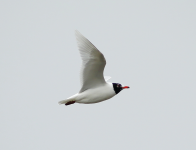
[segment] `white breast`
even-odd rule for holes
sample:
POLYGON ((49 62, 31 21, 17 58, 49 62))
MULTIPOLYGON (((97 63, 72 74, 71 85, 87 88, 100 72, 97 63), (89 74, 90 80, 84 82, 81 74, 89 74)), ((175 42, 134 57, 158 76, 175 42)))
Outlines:
POLYGON ((78 94, 76 98, 76 102, 79 103, 84 103, 88 104, 93 103, 97 103, 108 99, 116 95, 115 91, 113 89, 113 84, 108 82, 102 86, 96 88, 90 89, 87 90, 83 92, 78 94))

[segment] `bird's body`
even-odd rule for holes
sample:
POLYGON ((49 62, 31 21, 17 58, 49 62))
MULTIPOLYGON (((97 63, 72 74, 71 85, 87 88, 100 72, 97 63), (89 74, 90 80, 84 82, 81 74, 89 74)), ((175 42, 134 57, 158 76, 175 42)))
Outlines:
POLYGON ((78 93, 67 99, 67 100, 61 102, 64 103, 70 101, 75 101, 77 103, 82 103, 86 104, 97 103, 111 98, 116 95, 115 90, 114 92, 112 83, 105 83, 105 85, 91 89, 89 89, 81 93, 78 93))
POLYGON ((97 103, 111 98, 120 92, 123 89, 128 88, 130 87, 126 86, 122 87, 122 85, 117 83, 110 83, 106 81, 111 78, 106 77, 104 80, 103 72, 106 64, 106 61, 103 54, 87 39, 77 31, 76 32, 76 37, 79 49, 82 58, 83 64, 82 62, 81 77, 81 84, 82 86, 80 92, 70 97, 65 100, 60 101, 59 104, 63 104, 68 105, 75 103, 82 103, 86 104, 97 103))

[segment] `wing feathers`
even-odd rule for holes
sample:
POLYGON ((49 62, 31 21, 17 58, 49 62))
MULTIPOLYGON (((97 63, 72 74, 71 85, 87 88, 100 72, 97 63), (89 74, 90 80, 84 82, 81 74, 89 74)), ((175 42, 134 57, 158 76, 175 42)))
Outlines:
POLYGON ((81 34, 77 31, 75 33, 77 41, 78 46, 83 63, 82 62, 81 75, 81 81, 82 87, 80 91, 81 92, 82 92, 90 88, 93 88, 100 85, 100 84, 104 84, 105 82, 103 75, 104 68, 106 64, 106 61, 103 54, 87 39, 81 34))

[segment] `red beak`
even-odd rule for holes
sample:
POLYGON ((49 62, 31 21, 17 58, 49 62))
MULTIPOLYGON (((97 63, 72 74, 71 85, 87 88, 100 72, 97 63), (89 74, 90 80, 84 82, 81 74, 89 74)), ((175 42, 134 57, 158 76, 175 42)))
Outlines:
POLYGON ((128 86, 125 86, 121 88, 125 89, 128 89, 130 87, 128 86))

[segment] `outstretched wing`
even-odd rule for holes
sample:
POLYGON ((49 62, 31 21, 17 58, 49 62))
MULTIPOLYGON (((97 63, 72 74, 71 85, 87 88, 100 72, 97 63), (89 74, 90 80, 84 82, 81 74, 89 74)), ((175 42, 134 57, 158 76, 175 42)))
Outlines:
POLYGON ((77 30, 75 33, 80 53, 82 59, 81 78, 80 77, 82 87, 81 88, 80 92, 82 92, 88 89, 98 87, 96 86, 100 86, 106 83, 104 78, 103 75, 104 68, 106 64, 106 61, 103 54, 87 39, 80 33, 77 30))

